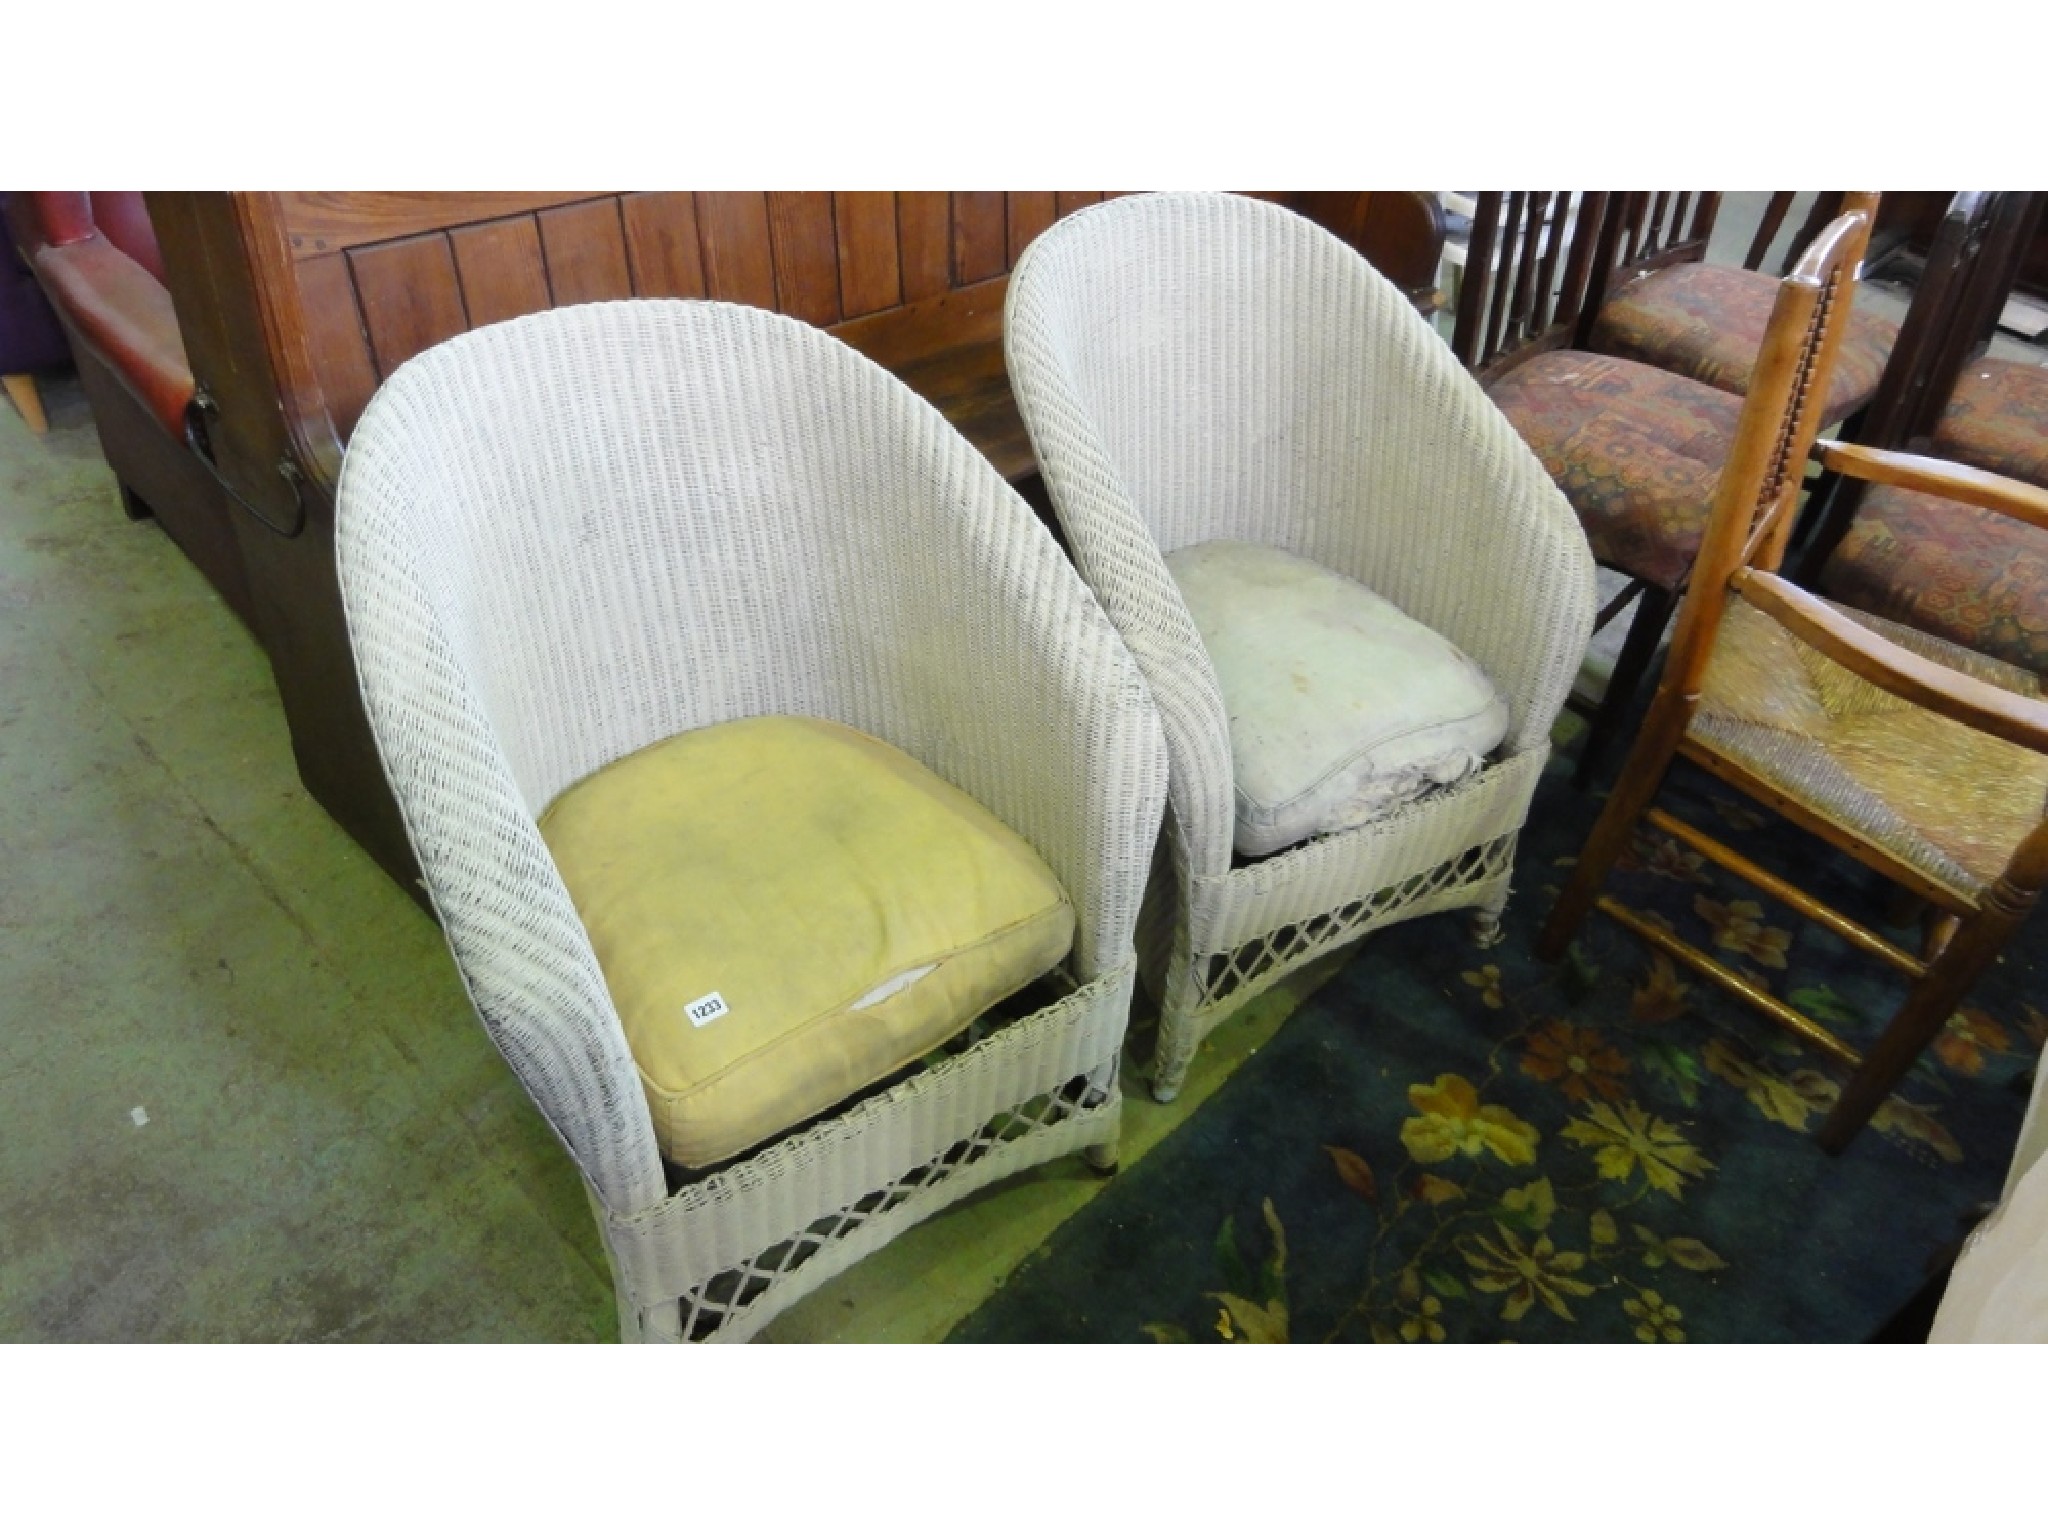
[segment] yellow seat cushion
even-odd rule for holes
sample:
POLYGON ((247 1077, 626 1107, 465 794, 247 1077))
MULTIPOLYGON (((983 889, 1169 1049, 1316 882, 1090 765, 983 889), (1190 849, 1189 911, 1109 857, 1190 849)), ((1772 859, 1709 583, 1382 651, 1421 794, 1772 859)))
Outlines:
POLYGON ((586 927, 636 1060, 663 1154, 684 1167, 703 1168, 771 1138, 917 1059, 1009 994, 1052 968, 1070 948, 1075 919, 1063 889, 1033 848, 972 799, 894 747, 832 721, 771 715, 685 732, 618 760, 563 792, 542 815, 539 826, 586 927))

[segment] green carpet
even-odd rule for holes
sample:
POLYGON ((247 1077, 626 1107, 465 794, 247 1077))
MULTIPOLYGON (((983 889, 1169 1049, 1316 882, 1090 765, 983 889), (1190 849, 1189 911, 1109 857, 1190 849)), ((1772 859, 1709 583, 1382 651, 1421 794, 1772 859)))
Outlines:
MULTIPOLYGON (((1068 1223, 950 1336, 957 1341, 1853 1341, 1869 1338, 1918 1291, 1981 1205, 1996 1198, 2021 1118, 2032 1064, 2048 1028, 2038 917, 2026 927, 1872 1124, 1837 1158, 1821 1153, 1812 1136, 1840 1089, 1840 1069, 1721 992, 1671 965, 1601 914, 1590 916, 1567 965, 1537 963, 1532 940, 1598 808, 1569 787, 1567 758, 1546 773, 1522 844, 1504 944, 1483 954, 1470 944, 1463 914, 1419 919, 1375 935, 1197 1114, 1068 1223)), ((1895 974, 1648 829, 1611 888, 1864 1045, 1903 995, 1895 974)), ((1662 803, 1855 915, 1883 911, 1885 883, 1680 764, 1662 803)))

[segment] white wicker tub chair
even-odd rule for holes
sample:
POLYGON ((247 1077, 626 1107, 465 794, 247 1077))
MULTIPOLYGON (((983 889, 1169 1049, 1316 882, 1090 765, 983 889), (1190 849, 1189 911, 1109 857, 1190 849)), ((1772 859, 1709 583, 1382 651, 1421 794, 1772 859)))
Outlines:
POLYGON ((482 1022, 585 1179, 613 1270, 624 1340, 745 1339, 827 1279, 925 1216, 1005 1175, 1078 1150, 1112 1165, 1121 1109, 1116 1073, 1135 975, 1134 927, 1165 797, 1166 753, 1141 674, 1046 528, 938 412, 847 346, 795 320, 730 304, 631 300, 556 310, 472 331, 425 352, 390 377, 354 431, 338 489, 336 560, 370 723, 456 964, 482 1022), (986 808, 1034 849, 1072 901, 1075 938, 1048 1003, 1007 1023, 977 1025, 904 1076, 697 1177, 665 1165, 613 997, 535 818, 564 787, 648 744, 731 719, 780 714, 833 720, 899 748, 986 808))
POLYGON ((1162 1004, 1152 1092, 1163 1100, 1177 1093, 1200 1041, 1230 1013, 1315 956, 1403 917, 1474 907, 1482 943, 1497 936, 1517 836, 1591 627, 1595 587, 1588 545, 1565 499, 1517 434, 1402 295, 1341 242, 1282 208, 1230 194, 1164 194, 1124 198, 1066 217, 1030 246, 1011 277, 1005 318, 1008 371, 1054 505, 1078 565, 1139 660, 1164 721, 1172 764, 1166 863, 1140 930, 1145 980, 1162 1004), (1210 656, 1164 557, 1215 539, 1274 547, 1364 584, 1476 660, 1510 705, 1508 735, 1480 772, 1361 827, 1312 838, 1258 862, 1233 861, 1234 782, 1230 723, 1210 656))

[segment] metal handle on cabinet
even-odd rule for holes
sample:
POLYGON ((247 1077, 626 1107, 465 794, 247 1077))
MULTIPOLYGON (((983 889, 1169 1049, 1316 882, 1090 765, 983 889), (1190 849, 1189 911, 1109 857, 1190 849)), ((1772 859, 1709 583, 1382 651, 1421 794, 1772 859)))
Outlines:
POLYGON ((247 499, 219 468, 213 457, 207 432, 206 418, 218 414, 218 405, 203 385, 197 387, 184 413, 185 444, 228 496, 266 529, 285 539, 296 538, 303 530, 306 520, 304 474, 288 457, 280 459, 277 466, 279 474, 292 489, 294 504, 289 527, 274 521, 261 509, 247 499))

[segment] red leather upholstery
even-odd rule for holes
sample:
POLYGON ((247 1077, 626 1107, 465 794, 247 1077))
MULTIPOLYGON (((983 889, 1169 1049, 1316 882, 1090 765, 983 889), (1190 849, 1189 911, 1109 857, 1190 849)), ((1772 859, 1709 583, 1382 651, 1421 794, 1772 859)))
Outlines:
POLYGON ((184 413, 195 387, 170 295, 159 279, 97 232, 84 240, 46 246, 35 255, 35 267, 48 295, 80 335, 101 352, 173 439, 182 440, 184 413))
POLYGON ((92 221, 103 235, 117 248, 153 276, 159 284, 167 284, 167 272, 141 192, 93 192, 89 194, 92 221))
POLYGON ((31 256, 42 246, 68 244, 89 238, 94 232, 90 194, 81 192, 26 192, 15 196, 22 227, 18 235, 24 253, 31 256))
POLYGON ((99 355, 176 443, 183 440, 185 410, 195 387, 165 278, 163 259, 140 192, 57 192, 20 193, 13 201, 16 231, 44 289, 73 332, 99 355))
POLYGON ((196 388, 160 251, 140 193, 45 192, 14 195, 7 200, 11 227, 62 323, 105 459, 116 477, 122 505, 131 517, 151 517, 252 628, 258 620, 235 512, 208 465, 186 444, 185 415, 196 388))

